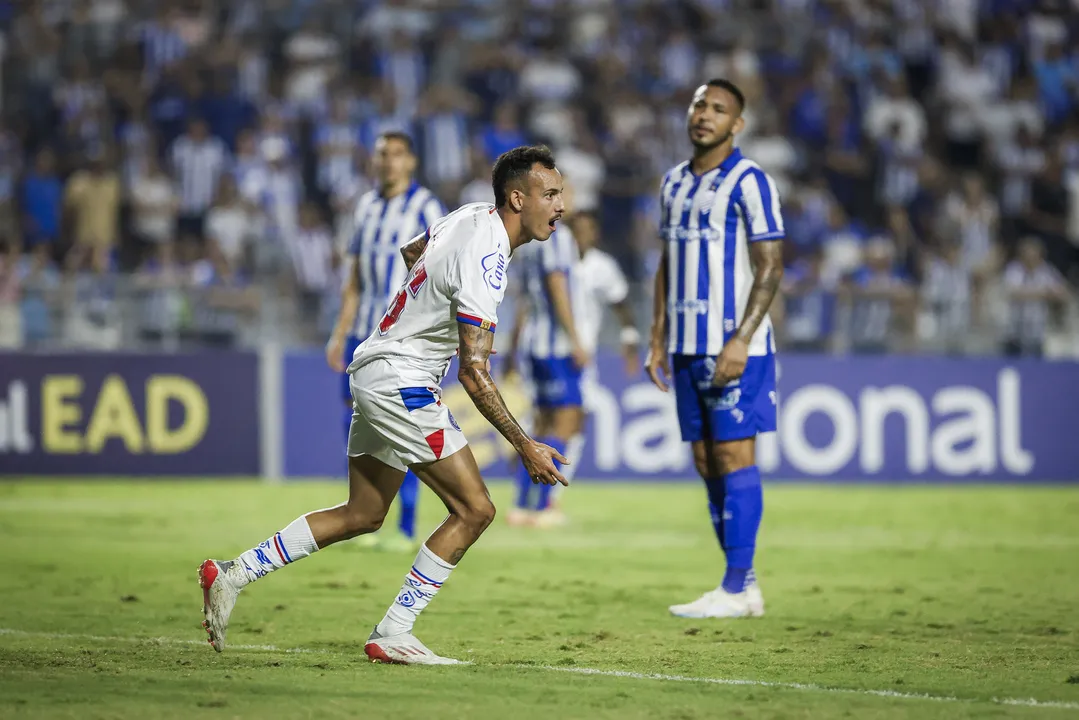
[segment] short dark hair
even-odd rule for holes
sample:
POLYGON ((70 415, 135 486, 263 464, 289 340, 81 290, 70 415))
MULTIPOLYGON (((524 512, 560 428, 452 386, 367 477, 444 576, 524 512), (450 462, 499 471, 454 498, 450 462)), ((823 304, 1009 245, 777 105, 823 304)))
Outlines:
POLYGON ((415 154, 413 141, 410 135, 405 132, 397 130, 389 130, 381 133, 377 139, 387 140, 385 141, 396 140, 402 142, 410 154, 415 154))
POLYGON ((735 97, 739 105, 740 110, 744 110, 746 105, 745 96, 741 89, 733 82, 724 78, 712 78, 706 84, 707 86, 720 88, 728 92, 735 97))
POLYGON ((492 176, 492 185, 494 193, 496 207, 503 207, 507 201, 507 186, 527 175, 537 163, 549 170, 555 169, 555 159, 550 149, 545 146, 520 146, 506 152, 498 157, 493 167, 492 176))

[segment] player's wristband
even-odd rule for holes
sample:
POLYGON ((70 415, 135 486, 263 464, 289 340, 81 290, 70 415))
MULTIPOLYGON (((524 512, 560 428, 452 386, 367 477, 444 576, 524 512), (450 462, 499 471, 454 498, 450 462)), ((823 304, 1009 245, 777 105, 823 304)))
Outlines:
POLYGON ((620 342, 624 345, 632 345, 639 344, 641 337, 639 332, 634 326, 626 326, 621 329, 620 336, 620 342))

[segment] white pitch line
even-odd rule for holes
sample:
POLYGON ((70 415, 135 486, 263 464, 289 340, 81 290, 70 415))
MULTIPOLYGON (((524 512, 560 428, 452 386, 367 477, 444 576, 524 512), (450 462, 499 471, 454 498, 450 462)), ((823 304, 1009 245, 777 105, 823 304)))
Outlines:
MULTIPOLYGON (((511 664, 492 663, 488 666, 628 679, 781 689, 833 694, 859 695, 904 700, 916 700, 955 703, 980 703, 985 702, 1003 705, 1055 709, 1079 710, 1079 702, 1041 700, 1034 698, 1007 698, 995 697, 988 699, 901 692, 889 690, 846 688, 804 683, 724 678, 700 677, 578 667, 565 667, 545 665, 511 664)), ((0 635, 61 640, 84 640, 98 642, 119 642, 139 644, 182 645, 207 645, 207 641, 164 637, 105 636, 27 631, 0 627, 0 635)), ((319 654, 355 658, 356 654, 312 648, 285 648, 273 645, 241 644, 228 644, 227 650, 282 652, 296 654, 319 654)))

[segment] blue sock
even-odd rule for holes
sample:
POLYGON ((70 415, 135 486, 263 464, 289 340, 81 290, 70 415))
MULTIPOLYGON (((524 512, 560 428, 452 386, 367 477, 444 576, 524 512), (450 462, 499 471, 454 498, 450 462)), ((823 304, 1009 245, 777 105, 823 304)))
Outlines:
MULTIPOLYGON (((538 486, 539 492, 539 496, 536 507, 537 512, 545 510, 549 507, 551 494, 555 486, 543 484, 538 486)), ((564 456, 566 451, 566 440, 555 437, 546 437, 539 441, 555 449, 564 456)), ((561 469, 561 463, 554 461, 556 468, 561 469)))
POLYGON ((528 510, 530 497, 533 487, 532 481, 525 468, 524 464, 518 459, 516 464, 515 483, 517 492, 515 506, 521 510, 528 510))
POLYGON ((718 542, 726 557, 727 550, 724 538, 723 527, 723 514, 722 510, 724 502, 725 490, 724 480, 722 476, 704 479, 708 495, 710 516, 718 542))
POLYGON ((724 492, 722 507, 722 544, 727 557, 727 567, 722 584, 723 589, 732 593, 742 592, 753 579, 753 562, 757 535, 763 512, 763 493, 760 474, 757 466, 750 466, 728 474, 723 478, 724 492))
POLYGON ((409 538, 413 538, 415 534, 415 523, 416 509, 420 486, 420 480, 410 469, 406 474, 399 491, 398 496, 401 505, 400 509, 399 528, 402 533, 409 538))

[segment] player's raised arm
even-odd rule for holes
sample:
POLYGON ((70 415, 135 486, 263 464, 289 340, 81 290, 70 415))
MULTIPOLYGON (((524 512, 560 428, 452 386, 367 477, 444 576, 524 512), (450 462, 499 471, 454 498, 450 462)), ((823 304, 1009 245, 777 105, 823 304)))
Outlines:
POLYGON ((519 454, 533 481, 550 485, 568 483, 555 465, 554 460, 567 464, 567 459, 547 445, 532 440, 509 411, 490 373, 489 361, 493 346, 494 334, 490 326, 463 321, 458 323, 460 344, 458 379, 480 412, 502 436, 508 440, 519 454))
POLYGON ((649 352, 645 364, 645 368, 653 383, 666 393, 668 389, 667 379, 670 375, 670 366, 667 347, 668 300, 667 278, 668 268, 668 253, 665 245, 656 272, 654 283, 653 314, 649 352))

